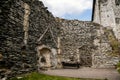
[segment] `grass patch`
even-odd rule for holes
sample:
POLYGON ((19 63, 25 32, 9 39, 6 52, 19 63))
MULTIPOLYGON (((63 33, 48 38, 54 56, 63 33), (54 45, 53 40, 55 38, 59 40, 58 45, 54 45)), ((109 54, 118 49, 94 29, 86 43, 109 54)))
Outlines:
MULTIPOLYGON (((104 80, 102 79, 89 79, 75 78, 64 77, 56 76, 52 76, 44 74, 39 74, 41 73, 32 72, 34 73, 27 74, 18 79, 19 78, 13 78, 9 80, 104 80)), ((106 80, 108 79, 103 79, 106 80)))

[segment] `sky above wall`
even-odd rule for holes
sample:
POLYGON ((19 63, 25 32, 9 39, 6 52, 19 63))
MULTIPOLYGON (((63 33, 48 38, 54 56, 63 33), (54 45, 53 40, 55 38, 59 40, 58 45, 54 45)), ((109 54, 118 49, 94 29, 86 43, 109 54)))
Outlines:
POLYGON ((52 11, 52 13, 55 17, 59 17, 67 19, 76 19, 84 21, 90 21, 91 20, 92 12, 92 8, 93 0, 40 0, 43 1, 44 5, 49 8, 48 9, 51 13, 52 11))

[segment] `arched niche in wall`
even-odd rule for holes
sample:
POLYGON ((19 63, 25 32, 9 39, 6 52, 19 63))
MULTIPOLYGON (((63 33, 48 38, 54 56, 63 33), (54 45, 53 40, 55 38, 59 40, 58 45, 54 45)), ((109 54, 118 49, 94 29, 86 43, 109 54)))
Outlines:
POLYGON ((118 7, 120 4, 120 0, 115 0, 115 3, 118 7))
POLYGON ((40 62, 42 65, 40 66, 45 67, 50 67, 51 65, 51 59, 50 58, 51 54, 51 50, 49 48, 45 47, 39 50, 40 52, 40 58, 41 56, 40 62))
POLYGON ((115 18, 117 24, 120 24, 120 18, 115 18))
POLYGON ((40 69, 44 69, 55 68, 57 67, 57 58, 56 60, 57 53, 56 49, 49 47, 45 45, 40 45, 37 47, 38 57, 38 72, 40 69))

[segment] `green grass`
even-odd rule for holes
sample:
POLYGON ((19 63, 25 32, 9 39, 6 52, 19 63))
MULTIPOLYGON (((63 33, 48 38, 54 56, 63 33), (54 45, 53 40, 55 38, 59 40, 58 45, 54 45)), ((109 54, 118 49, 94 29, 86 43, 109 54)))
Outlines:
MULTIPOLYGON (((9 79, 12 80, 104 80, 102 79, 88 79, 74 78, 64 77, 56 76, 52 76, 44 74, 39 74, 41 73, 32 72, 34 73, 27 74, 21 77, 24 77, 19 79, 15 78, 9 79)), ((108 79, 103 79, 106 80, 108 79)))

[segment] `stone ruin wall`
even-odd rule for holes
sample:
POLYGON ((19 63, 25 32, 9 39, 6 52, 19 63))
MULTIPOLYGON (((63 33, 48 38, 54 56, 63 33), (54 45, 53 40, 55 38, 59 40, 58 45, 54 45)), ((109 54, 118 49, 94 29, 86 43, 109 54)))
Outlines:
POLYGON ((62 19, 60 20, 58 19, 62 25, 61 28, 62 31, 60 32, 62 32, 61 37, 61 55, 63 55, 63 61, 69 61, 72 56, 74 56, 75 60, 74 58, 75 61, 80 61, 79 56, 80 55, 84 56, 84 58, 81 57, 83 61, 88 61, 89 63, 87 64, 83 63, 83 65, 90 66, 92 65, 91 59, 92 61, 91 55, 92 53, 91 48, 93 48, 94 47, 92 41, 93 43, 93 38, 92 40, 91 35, 94 39, 94 35, 93 35, 95 32, 96 31, 91 29, 96 26, 93 26, 89 23, 91 22, 84 22, 76 20, 66 20, 62 19))
POLYGON ((94 5, 93 21, 102 25, 105 27, 113 29, 115 35, 118 40, 120 39, 120 1, 118 0, 94 0, 95 4, 94 3, 95 7, 94 5))
POLYGON ((2 76, 6 76, 9 77, 14 76, 18 74, 22 74, 28 72, 34 71, 37 70, 37 63, 38 59, 37 54, 37 47, 43 44, 47 46, 48 47, 56 49, 57 47, 57 39, 58 27, 59 25, 55 20, 53 16, 47 9, 43 4, 41 1, 35 0, 31 1, 27 0, 3 0, 1 1, 0 2, 0 54, 2 57, 0 60, 0 79, 2 76), (43 34, 46 30, 46 32, 43 36, 43 34))
POLYGON ((115 32, 114 32, 116 36, 117 36, 120 42, 120 1, 119 0, 116 0, 116 2, 115 3, 113 2, 112 4, 115 4, 115 5, 113 5, 114 14, 115 14, 115 23, 116 23, 116 28, 115 28, 115 32), (116 32, 116 33, 115 32, 116 32))
POLYGON ((61 49, 62 61, 70 61, 71 56, 74 56, 74 60, 76 61, 80 61, 81 65, 84 66, 89 66, 95 68, 111 68, 115 67, 116 63, 119 61, 119 57, 114 56, 110 55, 112 48, 110 44, 109 43, 109 39, 108 39, 106 34, 104 30, 104 27, 96 23, 90 22, 81 21, 75 20, 69 20, 61 19, 57 18, 57 22, 58 21, 62 24, 61 28, 62 32, 61 37, 61 49))
MULTIPOLYGON (((94 46, 96 46, 96 48, 97 49, 93 50, 92 57, 92 67, 95 68, 115 68, 117 63, 120 61, 119 49, 118 48, 118 53, 116 52, 115 54, 114 51, 115 51, 112 44, 110 44, 115 42, 111 42, 110 38, 108 37, 109 35, 109 33, 105 31, 108 30, 103 27, 102 27, 98 30, 97 31, 97 37, 99 38, 95 38, 94 41, 94 46)), ((113 34, 111 35, 114 35, 112 30, 109 32, 113 34)), ((117 40, 115 37, 113 38, 116 40, 117 40)))
POLYGON ((38 51, 37 47, 40 48, 43 46, 46 46, 43 48, 47 48, 47 47, 55 52, 53 49, 59 49, 61 54, 63 58, 61 59, 67 61, 71 56, 75 57, 74 61, 75 60, 81 61, 83 66, 91 66, 95 68, 109 68, 114 66, 118 61, 118 57, 119 56, 115 57, 108 54, 112 51, 112 48, 107 37, 106 36, 105 32, 102 26, 96 23, 91 22, 87 22, 75 20, 71 20, 57 19, 55 20, 52 14, 48 11, 46 7, 44 7, 43 3, 37 0, 31 0, 33 1, 25 0, 7 0, 3 1, 0 1, 0 53, 0 63, 3 65, 0 65, 0 71, 1 73, 0 78, 3 76, 11 77, 12 76, 16 76, 17 74, 21 74, 37 70, 38 65, 37 65, 39 57, 38 56, 38 51), (62 44, 57 45, 57 39, 58 35, 61 40, 58 42, 62 44), (80 55, 80 57, 76 57, 76 56, 80 55))

